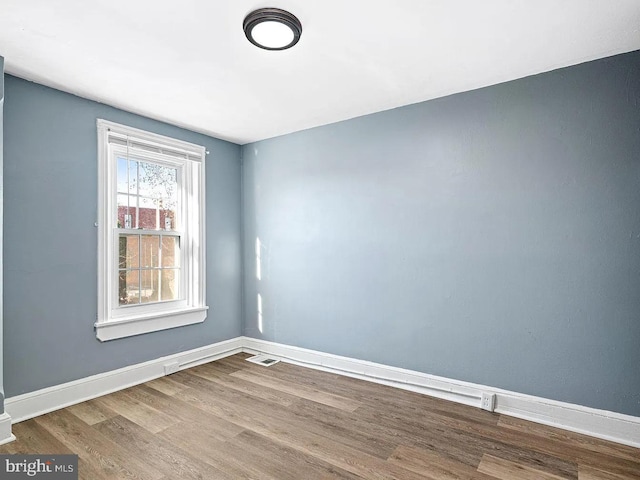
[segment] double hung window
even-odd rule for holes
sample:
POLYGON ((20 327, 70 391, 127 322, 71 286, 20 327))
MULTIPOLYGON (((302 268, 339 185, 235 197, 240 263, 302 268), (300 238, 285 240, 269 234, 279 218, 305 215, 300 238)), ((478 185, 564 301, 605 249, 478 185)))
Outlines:
POLYGON ((98 217, 98 317, 95 325, 99 340, 107 340, 201 322, 206 318, 204 301, 204 147, 195 145, 98 119, 99 194, 98 217))

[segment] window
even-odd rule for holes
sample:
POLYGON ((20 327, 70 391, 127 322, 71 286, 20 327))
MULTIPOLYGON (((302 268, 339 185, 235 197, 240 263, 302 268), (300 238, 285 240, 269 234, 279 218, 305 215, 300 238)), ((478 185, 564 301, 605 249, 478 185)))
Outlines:
POLYGON ((98 339, 103 341, 202 322, 206 318, 204 244, 204 147, 191 144, 98 119, 98 169, 99 175, 98 224, 98 317, 95 325, 98 339))

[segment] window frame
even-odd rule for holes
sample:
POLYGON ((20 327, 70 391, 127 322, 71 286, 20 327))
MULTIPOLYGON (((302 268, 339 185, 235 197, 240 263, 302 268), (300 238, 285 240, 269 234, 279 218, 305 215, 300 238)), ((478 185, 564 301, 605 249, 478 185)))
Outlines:
POLYGON ((95 326, 97 339, 105 341, 203 322, 207 315, 208 308, 205 304, 205 147, 103 120, 97 119, 98 145, 98 309, 95 326), (129 145, 129 151, 135 159, 178 168, 180 205, 180 226, 174 231, 117 228, 117 152, 122 153, 122 141, 129 145), (120 306, 118 300, 119 236, 126 233, 176 236, 180 238, 180 299, 165 302, 120 306))

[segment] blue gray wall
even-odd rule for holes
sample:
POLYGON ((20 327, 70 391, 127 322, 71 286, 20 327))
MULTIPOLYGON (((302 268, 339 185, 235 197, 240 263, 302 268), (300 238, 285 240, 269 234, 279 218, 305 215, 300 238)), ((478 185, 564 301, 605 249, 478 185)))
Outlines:
POLYGON ((238 336, 241 332, 240 171, 240 146, 154 121, 6 75, 5 122, 5 230, 4 273, 7 280, 4 295, 4 344, 5 390, 8 397, 238 336), (97 204, 97 146, 96 117, 203 145, 210 151, 206 161, 207 265, 207 302, 210 307, 208 318, 201 324, 103 343, 97 340, 93 329, 97 306, 97 231, 95 227, 97 204))
POLYGON ((568 402, 640 416, 640 51, 243 146, 245 301, 244 333, 249 336, 386 364, 568 402), (256 279, 255 237, 261 239, 261 280, 256 279), (257 294, 262 296, 262 331, 257 320, 257 294))

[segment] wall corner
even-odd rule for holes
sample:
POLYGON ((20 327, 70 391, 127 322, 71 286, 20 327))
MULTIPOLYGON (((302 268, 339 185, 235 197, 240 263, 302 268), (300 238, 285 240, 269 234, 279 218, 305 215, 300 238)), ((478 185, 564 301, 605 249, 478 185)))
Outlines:
POLYGON ((3 183, 3 134, 4 130, 3 119, 4 95, 4 58, 0 56, 0 445, 11 441, 15 439, 11 431, 11 418, 4 410, 3 360, 3 297, 2 293, 3 285, 3 242, 3 233, 2 229, 3 221, 3 198, 4 194, 3 183))

